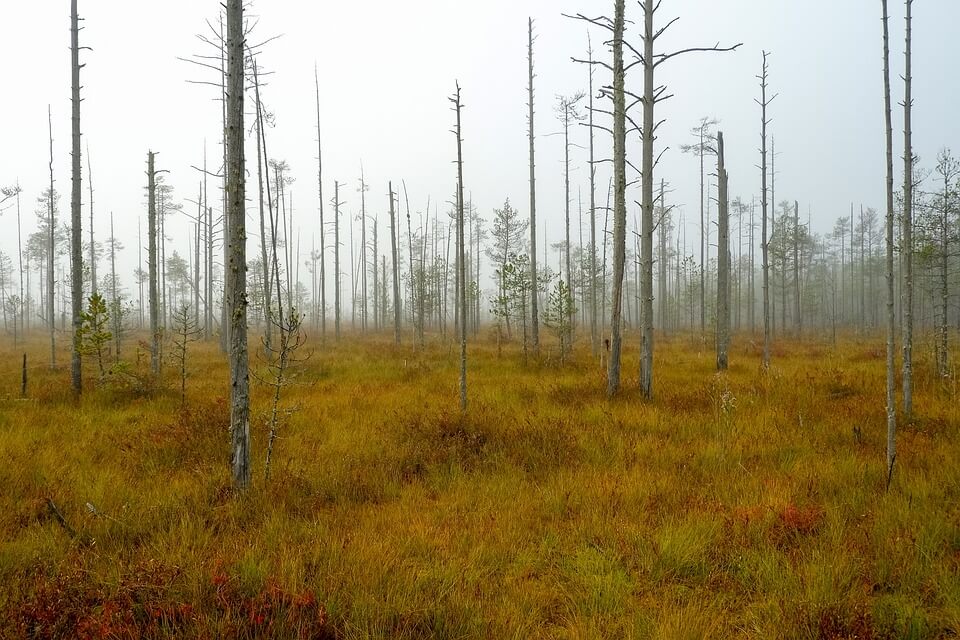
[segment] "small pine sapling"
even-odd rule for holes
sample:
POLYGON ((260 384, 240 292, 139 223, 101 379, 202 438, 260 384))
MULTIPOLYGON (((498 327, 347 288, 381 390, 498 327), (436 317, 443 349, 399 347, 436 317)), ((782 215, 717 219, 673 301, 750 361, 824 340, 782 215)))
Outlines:
POLYGON ((110 318, 105 300, 101 294, 97 293, 89 298, 87 309, 81 313, 81 325, 79 331, 79 342, 81 354, 95 356, 98 364, 100 381, 104 379, 105 373, 103 358, 103 354, 112 339, 113 335, 109 329, 110 318))

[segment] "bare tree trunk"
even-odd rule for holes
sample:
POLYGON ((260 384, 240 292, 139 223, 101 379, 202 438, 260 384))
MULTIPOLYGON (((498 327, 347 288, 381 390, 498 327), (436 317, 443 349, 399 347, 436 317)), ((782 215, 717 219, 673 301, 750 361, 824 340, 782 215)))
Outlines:
MULTIPOLYGON (((270 281, 270 264, 267 252, 267 240, 265 224, 263 168, 267 161, 265 149, 265 138, 263 130, 263 112, 260 97, 258 67, 256 59, 252 60, 256 106, 256 134, 257 154, 258 200, 261 254, 263 277, 263 296, 265 328, 264 342, 266 350, 269 354, 272 349, 272 285, 270 281)), ((268 194, 267 198, 272 212, 272 201, 269 194, 269 176, 267 182, 268 194)), ((271 213, 270 220, 274 218, 271 213)))
POLYGON ((591 294, 590 307, 591 345, 592 353, 595 358, 598 356, 600 343, 598 327, 597 290, 597 258, 596 235, 596 170, 594 137, 593 102, 594 98, 593 91, 593 55, 592 44, 588 33, 588 50, 589 70, 588 91, 589 167, 590 201, 590 231, 591 235, 590 244, 591 250, 590 259, 590 282, 591 294))
POLYGON ((325 255, 326 248, 325 239, 324 202, 322 184, 322 147, 320 131, 320 97, 317 70, 315 65, 315 78, 317 97, 317 120, 318 142, 318 186, 320 230, 320 311, 321 343, 326 345, 326 300, 325 296, 326 284, 325 255))
POLYGON ((340 210, 339 189, 339 182, 335 180, 334 213, 334 242, 335 264, 335 306, 335 338, 338 343, 341 336, 341 305, 340 266, 340 249, 339 230, 340 210))
POLYGON ((613 120, 614 208, 612 296, 611 301, 611 342, 607 380, 607 396, 612 397, 618 393, 620 388, 621 368, 622 329, 621 313, 622 309, 626 235, 626 204, 625 200, 626 180, 625 173, 626 159, 625 140, 626 136, 625 75, 623 56, 623 40, 625 17, 624 0, 615 0, 615 12, 612 43, 613 53, 613 120))
POLYGON ((111 211, 110 218, 110 247, 111 277, 113 320, 114 356, 115 362, 119 361, 121 342, 122 320, 120 303, 118 295, 115 257, 117 245, 114 233, 113 214, 111 211))
POLYGON ((718 179, 718 251, 717 308, 717 368, 722 371, 728 369, 728 354, 730 335, 730 263, 729 240, 728 183, 728 177, 725 167, 724 142, 723 133, 718 131, 717 140, 718 179))
POLYGON ((91 295, 91 297, 96 296, 98 283, 97 283, 96 260, 94 224, 94 204, 92 180, 92 172, 89 148, 87 148, 88 172, 88 186, 90 198, 89 209, 90 231, 89 229, 90 252, 91 295))
MULTIPOLYGON (((413 247, 413 241, 411 219, 408 195, 404 180, 403 184, 406 206, 406 215, 408 231, 408 270, 410 285, 410 302, 411 318, 413 323, 415 339, 419 336, 419 330, 418 309, 416 299, 416 291, 417 287, 416 282, 414 266, 413 247)), ((424 237, 424 243, 426 242, 424 237)))
POLYGON ((802 317, 801 294, 800 269, 800 254, 799 249, 800 235, 800 231, 798 211, 798 202, 794 201, 794 208, 793 249, 794 257, 793 261, 794 273, 794 286, 795 290, 794 305, 794 321, 798 336, 802 334, 803 321, 802 317))
POLYGON ((56 224, 53 166, 52 112, 48 104, 49 150, 49 180, 48 203, 48 239, 47 256, 48 260, 46 278, 47 317, 50 341, 50 368, 56 368, 55 307, 55 295, 54 291, 55 285, 54 271, 55 251, 55 222, 56 224))
POLYGON ((148 191, 148 275, 149 317, 151 340, 151 372, 155 377, 160 374, 159 345, 160 332, 159 327, 159 317, 157 259, 157 222, 155 153, 149 150, 147 163, 148 191))
POLYGON ((531 312, 532 319, 531 328, 531 341, 535 356, 539 356, 538 278, 537 274, 536 211, 534 123, 534 102, 533 23, 532 18, 528 18, 528 123, 530 207, 530 232, 531 236, 530 249, 531 312))
POLYGON ((459 315, 460 361, 460 406, 461 412, 466 412, 467 406, 467 354, 466 347, 467 335, 466 314, 465 257, 465 241, 463 171, 462 146, 461 111, 462 107, 460 95, 461 91, 457 82, 455 95, 449 99, 453 104, 456 115, 457 161, 458 180, 457 185, 457 239, 459 294, 459 302, 458 307, 459 315))
POLYGON ((895 339, 896 333, 894 283, 894 205, 893 182, 893 150, 889 56, 888 8, 887 0, 881 0, 883 16, 884 93, 884 109, 886 145, 886 296, 887 315, 886 358, 886 400, 887 440, 886 463, 888 488, 891 480, 896 457, 895 437, 896 433, 895 353, 895 339))
POLYGON ((761 98, 760 102, 761 110, 761 156, 762 190, 761 198, 762 218, 761 243, 762 253, 762 272, 764 335, 763 358, 762 362, 764 369, 769 369, 770 363, 771 322, 769 284, 769 249, 767 219, 768 214, 767 163, 767 128, 769 121, 767 117, 767 108, 774 98, 767 99, 768 57, 768 52, 763 51, 763 62, 761 79, 761 98))
POLYGON ((71 0, 71 49, 72 71, 72 179, 71 216, 71 289, 73 341, 71 364, 71 382, 74 393, 79 395, 82 390, 81 347, 81 335, 83 304, 82 263, 81 159, 80 100, 79 30, 79 20, 77 12, 77 0, 71 0))
POLYGON ((642 104, 643 120, 642 176, 641 239, 640 256, 643 272, 642 281, 640 285, 642 302, 641 335, 640 392, 645 399, 650 400, 653 396, 653 355, 654 351, 652 266, 653 216, 654 201, 653 196, 654 163, 653 148, 655 137, 654 107, 656 102, 654 80, 655 61, 654 56, 654 43, 657 36, 654 31, 654 14, 656 6, 649 0, 642 5, 644 12, 644 91, 642 104))
POLYGON ((244 47, 243 0, 228 0, 227 8, 228 102, 226 179, 230 237, 229 242, 228 295, 227 300, 230 322, 230 334, 232 473, 235 486, 244 490, 250 483, 250 438, 249 425, 250 409, 247 332, 246 256, 245 207, 244 116, 244 47))
POLYGON ((913 400, 912 395, 913 380, 912 354, 913 332, 913 233, 912 229, 913 187, 913 161, 912 138, 912 93, 911 89, 912 75, 911 42, 912 0, 906 0, 906 37, 904 81, 905 85, 904 112, 904 189, 902 255, 904 262, 905 280, 904 284, 903 363, 903 411, 905 420, 909 422, 912 417, 913 400))
POLYGON ((398 243, 398 228, 396 222, 396 215, 394 207, 394 195, 391 183, 389 183, 390 199, 390 228, 393 269, 393 295, 395 341, 397 345, 401 344, 401 308, 400 275, 399 255, 397 243, 398 243))

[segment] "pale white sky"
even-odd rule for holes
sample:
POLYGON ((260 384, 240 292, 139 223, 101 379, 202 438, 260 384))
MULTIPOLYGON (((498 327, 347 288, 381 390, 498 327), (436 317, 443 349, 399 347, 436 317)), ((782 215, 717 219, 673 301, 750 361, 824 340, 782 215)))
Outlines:
MULTIPOLYGON (((423 210, 428 195, 446 202, 454 187, 452 117, 447 99, 458 79, 464 91, 465 184, 484 218, 507 197, 527 214, 526 89, 526 18, 536 19, 538 170, 538 210, 551 242, 561 239, 563 214, 562 143, 553 114, 555 96, 585 89, 587 69, 569 60, 585 51, 587 25, 561 17, 561 13, 602 14, 612 10, 612 1, 543 0, 306 2, 294 0, 257 0, 253 12, 261 16, 258 36, 284 35, 265 49, 260 63, 273 72, 263 98, 278 119, 269 141, 272 156, 288 160, 305 255, 316 226, 316 143, 313 68, 319 65, 324 155, 325 199, 332 195, 334 178, 347 183, 348 212, 360 205, 356 188, 361 161, 367 174, 370 212, 386 211, 387 180, 408 182, 413 210, 423 210)), ((660 78, 676 96, 658 109, 658 118, 667 118, 658 143, 669 147, 657 174, 669 180, 689 220, 697 215, 698 167, 696 159, 678 152, 699 116, 717 116, 725 133, 732 195, 748 199, 760 191, 758 81, 762 49, 771 50, 771 87, 780 94, 770 112, 777 151, 777 199, 800 200, 801 211, 812 210, 815 230, 824 231, 855 202, 880 207, 884 197, 880 0, 664 0, 661 20, 681 15, 663 48, 744 42, 738 53, 690 55, 664 66, 660 78)), ((83 58, 83 134, 93 162, 98 238, 106 240, 110 210, 126 248, 121 264, 129 287, 135 266, 137 217, 144 217, 145 156, 152 147, 181 199, 194 198, 205 137, 212 170, 217 168, 220 111, 215 89, 185 82, 212 77, 176 58, 205 50, 195 37, 218 12, 218 1, 168 0, 161 4, 127 0, 81 0, 83 58)), ((53 105, 56 183, 64 213, 69 203, 69 1, 4 2, 0 8, 0 58, 5 61, 6 87, 0 105, 0 185, 22 184, 28 232, 33 231, 35 200, 47 181, 47 103, 53 105)), ((960 151, 960 125, 954 113, 959 90, 954 64, 960 57, 955 30, 960 21, 960 1, 920 0, 914 3, 915 149, 928 167, 943 145, 960 151)), ((902 97, 903 3, 891 1, 891 28, 895 102, 902 97)), ((574 149, 574 212, 578 185, 586 189, 586 149, 574 149)), ((14 211, 5 211, 0 248, 15 256, 14 211)), ((171 224, 171 232, 185 255, 187 226, 171 224)), ((902 109, 894 111, 896 154, 901 154, 902 109)), ((591 30, 598 55, 608 56, 600 29, 591 30)), ((597 136, 598 157, 609 156, 609 138, 597 136)), ((604 202, 608 170, 601 168, 599 202, 604 202)), ((634 138, 628 148, 639 164, 639 143, 634 138)), ((627 83, 639 93, 641 78, 636 73, 627 83)), ((579 128, 574 140, 586 146, 586 129, 579 128)), ((690 225, 687 239, 697 243, 697 228, 690 225)), ((628 1, 628 14, 637 15, 636 3, 628 1)))

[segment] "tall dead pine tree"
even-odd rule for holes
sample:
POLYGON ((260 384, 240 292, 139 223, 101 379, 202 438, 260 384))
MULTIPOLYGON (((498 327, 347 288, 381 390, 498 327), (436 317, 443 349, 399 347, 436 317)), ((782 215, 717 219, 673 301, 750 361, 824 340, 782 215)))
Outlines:
POLYGON ((725 167, 724 144, 723 132, 718 132, 717 141, 718 199, 718 267, 717 292, 717 368, 722 371, 728 369, 728 354, 730 335, 730 264, 729 239, 728 182, 728 176, 725 167))
POLYGON ((696 52, 729 52, 741 47, 740 43, 727 47, 714 46, 685 48, 666 53, 655 53, 655 44, 678 19, 674 19, 655 31, 655 15, 660 6, 660 1, 646 0, 639 3, 644 13, 643 52, 637 62, 642 65, 644 76, 644 90, 641 102, 643 114, 641 129, 643 143, 641 177, 642 198, 641 207, 641 254, 642 276, 640 285, 642 302, 641 315, 641 341, 640 392, 645 399, 653 399, 653 365, 654 343, 653 318, 653 273, 654 197, 653 193, 655 161, 653 150, 656 131, 660 123, 654 119, 655 105, 669 98, 665 87, 655 85, 655 72, 662 64, 679 56, 696 52))
POLYGON ((227 274, 227 295, 225 301, 228 306, 229 319, 231 404, 232 471, 235 487, 245 489, 250 483, 250 434, 249 430, 250 406, 247 330, 245 196, 244 135, 244 45, 243 0, 228 0, 227 5, 227 142, 226 190, 229 237, 229 258, 227 274))
POLYGON ((912 389, 913 304, 914 294, 913 271, 913 163, 912 140, 912 61, 911 48, 912 26, 912 0, 905 0, 906 10, 905 70, 904 74, 905 94, 903 105, 904 109, 904 152, 903 156, 904 170, 902 240, 901 252, 904 265, 903 302, 903 413, 906 421, 910 421, 912 416, 912 389))
POLYGON ((321 340, 325 345, 326 339, 326 300, 325 296, 326 282, 326 275, 325 262, 326 256, 324 206, 322 182, 322 153, 320 111, 320 98, 318 74, 315 65, 315 76, 317 107, 318 163, 319 220, 320 224, 320 289, 319 293, 320 307, 319 311, 321 330, 321 340))
POLYGON ((151 339, 151 373, 156 377, 160 372, 160 336, 159 321, 157 228, 155 153, 148 150, 147 172, 148 184, 148 274, 149 319, 151 339))
POLYGON ((73 343, 71 363, 71 382, 74 393, 80 394, 82 389, 82 371, 81 367, 83 296, 82 274, 83 268, 82 246, 81 179, 80 82, 79 43, 79 20, 77 10, 77 0, 71 0, 71 57, 72 79, 72 183, 71 210, 71 288, 73 343))
POLYGON ((49 190, 47 194, 48 216, 47 224, 48 228, 47 247, 46 288, 46 315, 48 324, 50 343, 50 368, 56 367, 56 333, 55 310, 55 282, 54 273, 55 251, 56 195, 54 189, 52 119, 52 110, 48 104, 49 154, 49 190))
POLYGON ((770 324, 771 318, 770 309, 769 278, 770 264, 769 266, 768 214, 767 127, 769 123, 767 116, 767 109, 776 96, 767 97, 768 79, 768 52, 762 51, 763 62, 761 75, 759 77, 761 89, 761 99, 757 102, 761 108, 761 162, 762 184, 761 201, 762 217, 761 232, 763 308, 764 333, 763 356, 762 362, 764 369, 769 369, 770 363, 771 329, 770 324))
POLYGON ((453 108, 456 114, 456 129, 452 132, 456 135, 457 145, 457 267, 459 285, 458 289, 459 299, 457 309, 459 316, 458 324, 460 343, 460 410, 465 413, 467 406, 467 361, 466 346, 467 332, 466 319, 467 315, 466 298, 466 291, 464 207, 461 113, 462 108, 460 87, 457 82, 455 94, 449 100, 454 104, 453 108))
POLYGON ((398 248, 398 228, 396 218, 394 195, 392 188, 392 182, 388 183, 390 203, 389 204, 390 226, 393 273, 393 301, 395 344, 401 344, 401 304, 400 281, 399 255, 398 248))
POLYGON ((889 21, 887 0, 881 0, 883 17, 884 94, 884 109, 886 144, 886 277, 887 316, 886 321, 886 399, 887 439, 886 462, 888 488, 891 480, 896 456, 895 438, 896 430, 895 359, 895 344, 896 330, 894 280, 894 220, 893 151, 890 77, 889 62, 889 21))
POLYGON ((528 18, 528 127, 529 161, 530 215, 530 271, 531 293, 531 338, 534 354, 539 354, 539 325, 537 273, 536 212, 535 163, 534 112, 534 101, 533 24, 532 18, 528 18))

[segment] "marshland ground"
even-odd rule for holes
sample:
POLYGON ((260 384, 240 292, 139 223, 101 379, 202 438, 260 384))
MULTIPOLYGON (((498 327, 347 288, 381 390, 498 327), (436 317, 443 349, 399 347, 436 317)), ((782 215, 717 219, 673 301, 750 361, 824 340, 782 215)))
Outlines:
MULTIPOLYGON (((462 418, 457 407, 457 347, 434 335, 422 351, 392 344, 392 336, 350 336, 322 347, 314 335, 304 348, 294 384, 282 390, 280 427, 269 480, 263 473, 271 388, 255 382, 252 421, 254 480, 245 495, 234 494, 228 473, 228 369, 215 344, 190 345, 185 403, 181 403, 179 373, 168 361, 160 383, 150 382, 147 355, 127 338, 127 370, 100 382, 94 363, 85 362, 85 394, 77 401, 70 392, 67 340, 62 338, 61 369, 49 369, 49 344, 39 335, 28 342, 28 397, 20 398, 21 352, 7 338, 0 352, 0 638, 169 638, 940 638, 960 635, 960 400, 955 379, 938 379, 924 339, 916 345, 915 417, 898 431, 898 457, 892 485, 885 491, 884 341, 878 336, 776 340, 771 371, 761 370, 759 337, 735 336, 729 373, 717 374, 711 340, 692 334, 662 335, 657 342, 654 401, 642 402, 636 393, 637 337, 625 341, 624 392, 612 402, 605 397, 605 374, 582 339, 569 363, 559 364, 554 347, 524 365, 517 343, 505 345, 501 356, 491 335, 469 344, 469 408, 462 418)), ((266 362, 254 355, 252 369, 266 376, 266 362)))

